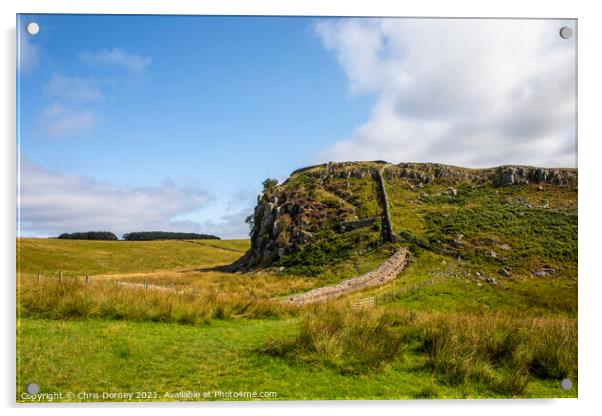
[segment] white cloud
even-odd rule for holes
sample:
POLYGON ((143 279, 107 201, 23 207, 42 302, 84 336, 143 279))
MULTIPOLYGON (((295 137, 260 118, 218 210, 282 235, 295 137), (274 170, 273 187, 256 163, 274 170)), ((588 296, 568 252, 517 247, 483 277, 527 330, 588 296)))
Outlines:
POLYGON ((336 160, 384 159, 393 162, 409 161, 438 162, 477 167, 513 163, 553 166, 574 166, 576 157, 575 116, 575 39, 563 40, 557 32, 562 25, 573 26, 572 21, 530 20, 410 19, 330 19, 317 21, 315 31, 327 49, 334 53, 347 76, 351 94, 375 94, 377 99, 368 121, 356 128, 351 137, 343 138, 316 156, 321 161, 336 160))
MULTIPOLYGON (((118 187, 82 177, 62 174, 48 170, 26 160, 22 160, 20 167, 20 219, 21 229, 25 234, 46 235, 55 235, 65 232, 96 230, 112 231, 118 235, 131 231, 152 230, 193 231, 206 232, 199 223, 171 220, 177 217, 202 208, 209 200, 208 193, 200 189, 177 186, 169 181, 155 187, 118 187)), ((218 228, 206 227, 212 231, 219 231, 218 228)), ((224 224, 228 223, 227 216, 224 224)))
POLYGON ((138 74, 144 71, 145 67, 149 65, 152 61, 152 57, 147 57, 128 52, 119 48, 114 48, 112 49, 105 49, 95 52, 91 52, 87 51, 80 54, 81 61, 88 65, 99 66, 112 66, 123 67, 133 74, 138 74))
POLYGON ((248 208, 229 214, 227 214, 216 220, 206 221, 198 225, 197 232, 212 234, 228 239, 244 239, 249 238, 249 225, 245 223, 245 219, 253 212, 253 208, 248 208))
POLYGON ((97 101, 103 98, 103 94, 100 88, 96 84, 94 80, 76 77, 66 77, 60 74, 54 74, 45 87, 46 93, 52 96, 67 100, 74 102, 91 101, 97 101))
POLYGON ((55 137, 63 137, 81 133, 88 130, 93 127, 97 119, 96 113, 88 109, 75 109, 58 103, 54 103, 45 107, 40 114, 39 121, 40 127, 43 133, 55 137))

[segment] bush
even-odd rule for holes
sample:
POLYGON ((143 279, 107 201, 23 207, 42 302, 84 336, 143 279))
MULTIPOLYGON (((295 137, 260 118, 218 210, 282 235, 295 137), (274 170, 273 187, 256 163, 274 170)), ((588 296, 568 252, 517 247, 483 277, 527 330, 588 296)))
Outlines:
POLYGON ((279 260, 278 265, 286 267, 290 273, 308 276, 315 276, 323 272, 326 268, 334 266, 350 258, 354 252, 357 252, 362 245, 367 246, 378 239, 378 234, 360 229, 343 234, 339 234, 331 229, 327 229, 316 233, 312 239, 312 243, 299 250, 292 253, 279 260))

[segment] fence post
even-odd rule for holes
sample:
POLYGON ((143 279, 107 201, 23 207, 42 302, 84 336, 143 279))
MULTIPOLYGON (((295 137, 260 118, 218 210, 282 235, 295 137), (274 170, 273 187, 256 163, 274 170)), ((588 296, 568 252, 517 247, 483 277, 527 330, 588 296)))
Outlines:
POLYGON ((144 282, 144 289, 147 290, 148 290, 148 283, 146 279, 144 282))
POLYGON ((41 281, 41 272, 38 272, 37 275, 37 283, 39 284, 41 281))
POLYGON ((63 271, 59 271, 59 283, 62 283, 63 279, 63 271))
POLYGON ((89 277, 87 274, 85 277, 85 284, 87 285, 89 282, 89 277))

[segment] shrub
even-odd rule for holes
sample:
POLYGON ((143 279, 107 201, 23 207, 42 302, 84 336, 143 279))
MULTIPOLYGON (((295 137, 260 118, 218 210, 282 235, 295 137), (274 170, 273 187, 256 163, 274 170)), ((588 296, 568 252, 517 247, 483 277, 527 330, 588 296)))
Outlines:
POLYGON ((271 194, 276 188, 278 184, 278 179, 268 178, 262 182, 264 192, 267 194, 271 194))
POLYGON ((289 255, 282 258, 278 264, 287 268, 290 273, 308 276, 316 276, 328 268, 349 259, 353 253, 358 251, 362 245, 367 246, 378 239, 377 234, 369 232, 363 229, 354 230, 344 234, 339 234, 331 229, 326 229, 316 233, 313 238, 312 243, 300 250, 294 252, 289 255))

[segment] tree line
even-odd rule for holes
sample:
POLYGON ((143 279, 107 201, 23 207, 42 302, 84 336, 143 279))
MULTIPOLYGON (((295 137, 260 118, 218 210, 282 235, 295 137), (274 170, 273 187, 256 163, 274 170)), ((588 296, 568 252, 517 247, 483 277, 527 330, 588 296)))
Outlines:
MULTIPOLYGON (((122 236, 124 240, 131 241, 173 240, 213 239, 218 240, 221 238, 213 235, 193 233, 177 232, 151 231, 145 232, 135 232, 127 233, 122 236)), ((89 231, 85 232, 63 233, 56 238, 60 239, 83 240, 102 240, 111 241, 118 240, 117 236, 114 233, 106 231, 89 231)))
POLYGON ((123 237, 124 240, 133 241, 165 240, 181 240, 204 239, 215 239, 219 240, 220 238, 213 235, 193 233, 175 232, 151 231, 145 232, 135 232, 124 234, 123 237))
POLYGON ((117 240, 116 235, 111 232, 105 231, 87 231, 89 232, 84 232, 64 233, 58 236, 59 239, 89 240, 117 240))

